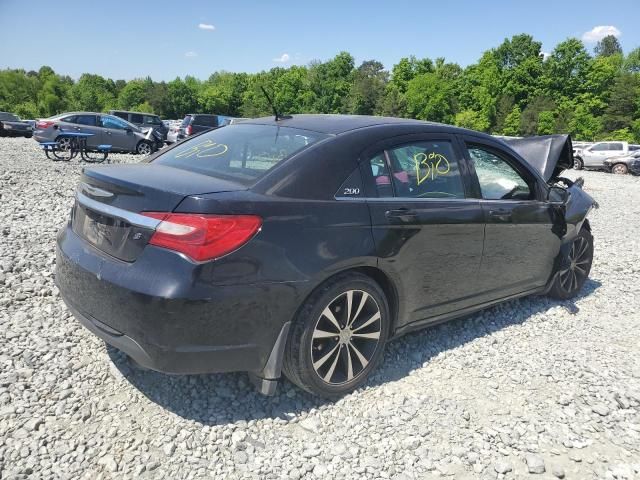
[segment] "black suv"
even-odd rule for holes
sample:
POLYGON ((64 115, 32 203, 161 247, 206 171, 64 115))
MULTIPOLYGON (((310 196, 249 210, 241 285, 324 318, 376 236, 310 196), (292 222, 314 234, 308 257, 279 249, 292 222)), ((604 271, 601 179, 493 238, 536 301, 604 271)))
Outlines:
POLYGON ((180 140, 195 134, 208 130, 218 128, 227 124, 229 117, 219 116, 221 115, 205 114, 187 114, 184 119, 179 130, 177 139, 180 140))
POLYGON ((117 110, 110 110, 109 114, 119 117, 139 127, 150 127, 161 134, 163 143, 166 140, 168 129, 163 123, 159 116, 151 113, 136 112, 117 110))

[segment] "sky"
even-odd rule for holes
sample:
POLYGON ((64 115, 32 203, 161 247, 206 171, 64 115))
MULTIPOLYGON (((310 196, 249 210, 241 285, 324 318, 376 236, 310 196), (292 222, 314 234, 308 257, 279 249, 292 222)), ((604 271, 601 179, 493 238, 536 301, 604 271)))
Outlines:
POLYGON ((20 68, 37 70, 41 65, 50 65, 56 72, 77 78, 83 73, 95 73, 115 79, 129 79, 150 76, 155 80, 170 80, 188 74, 204 80, 214 71, 255 72, 279 66, 308 63, 313 60, 328 60, 341 51, 349 51, 358 63, 371 59, 379 60, 389 69, 402 57, 413 55, 432 58, 443 57, 464 66, 476 62, 484 51, 497 46, 506 38, 519 33, 528 33, 543 44, 543 52, 551 52, 556 44, 571 36, 583 39, 590 52, 597 40, 608 33, 617 35, 626 53, 640 45, 640 0, 528 0, 451 0, 447 1, 413 0, 324 0, 313 2, 282 0, 172 0, 99 0, 0 0, 0 68, 20 68))

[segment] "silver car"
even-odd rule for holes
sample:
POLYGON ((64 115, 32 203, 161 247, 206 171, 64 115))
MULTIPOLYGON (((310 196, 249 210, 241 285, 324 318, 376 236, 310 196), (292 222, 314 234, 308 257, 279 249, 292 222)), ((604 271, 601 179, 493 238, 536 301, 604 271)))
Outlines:
POLYGON ((640 160, 640 150, 636 150, 625 156, 608 158, 604 162, 604 167, 612 173, 617 174, 627 174, 631 170, 633 170, 632 166, 636 161, 640 160))
POLYGON ((113 115, 90 112, 69 112, 38 121, 33 136, 37 142, 48 142, 57 141, 63 148, 70 142, 69 138, 60 137, 61 130, 65 131, 94 134, 87 141, 87 147, 94 150, 99 145, 107 144, 112 146, 112 151, 134 153, 148 155, 155 151, 156 138, 152 129, 143 129, 113 115))

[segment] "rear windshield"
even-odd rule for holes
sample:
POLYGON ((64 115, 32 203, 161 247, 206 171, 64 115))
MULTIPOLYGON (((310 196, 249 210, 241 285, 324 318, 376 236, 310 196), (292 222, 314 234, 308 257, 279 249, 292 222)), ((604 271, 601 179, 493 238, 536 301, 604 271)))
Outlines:
POLYGON ((253 183, 281 161, 328 136, 320 133, 292 128, 267 125, 236 124, 227 126, 205 133, 183 143, 155 159, 154 163, 170 166, 211 176, 233 180, 246 185, 253 183))
POLYGON ((215 127, 218 126, 217 116, 211 115, 194 115, 192 123, 195 125, 215 127))

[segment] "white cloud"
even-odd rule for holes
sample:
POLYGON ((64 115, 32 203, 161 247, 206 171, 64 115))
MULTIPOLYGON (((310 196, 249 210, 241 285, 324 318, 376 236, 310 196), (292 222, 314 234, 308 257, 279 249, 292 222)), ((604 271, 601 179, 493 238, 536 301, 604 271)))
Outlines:
POLYGON ((188 51, 185 53, 185 57, 196 57, 198 56, 197 52, 192 51, 188 51))
POLYGON ((215 26, 211 24, 200 23, 198 26, 199 29, 212 31, 215 30, 215 26))
POLYGON ((620 30, 614 26, 608 25, 603 25, 601 26, 596 26, 589 31, 585 32, 582 36, 582 40, 589 43, 593 43, 597 42, 601 40, 605 37, 611 35, 618 37, 622 34, 620 30))
POLYGON ((546 60, 552 55, 548 52, 546 52, 542 51, 541 54, 543 56, 543 60, 546 60))
POLYGON ((283 63, 285 63, 289 61, 290 59, 290 55, 286 53, 283 53, 280 57, 276 58, 273 59, 274 62, 283 63))

